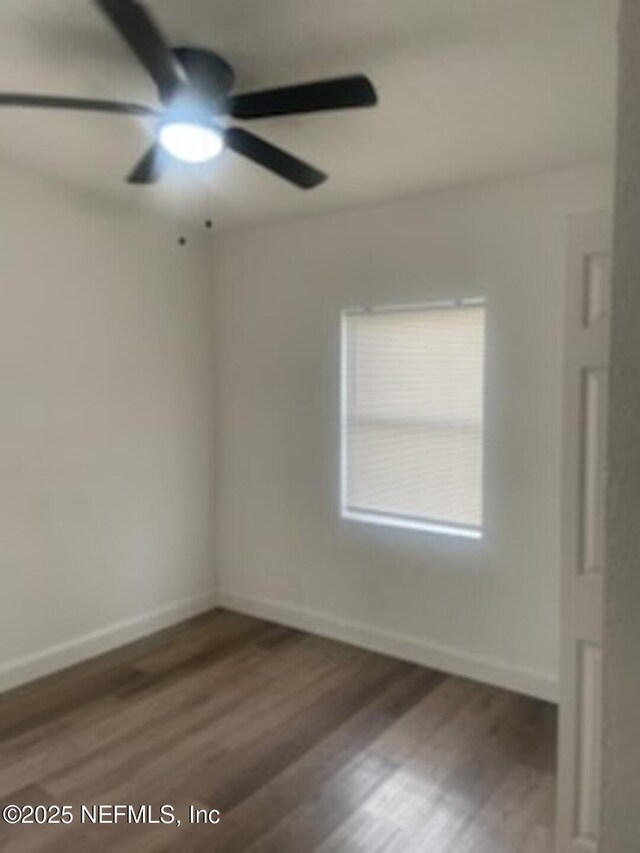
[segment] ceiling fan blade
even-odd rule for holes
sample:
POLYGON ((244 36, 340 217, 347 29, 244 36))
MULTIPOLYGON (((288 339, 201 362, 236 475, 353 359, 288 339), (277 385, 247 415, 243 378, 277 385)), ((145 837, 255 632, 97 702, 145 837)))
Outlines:
POLYGON ((9 107, 57 109, 109 113, 146 117, 155 117, 159 115, 158 111, 146 106, 131 103, 70 97, 40 95, 17 93, 0 93, 0 107, 9 107))
POLYGON ((326 174, 268 142, 241 128, 230 128, 226 133, 226 143, 228 147, 303 189, 310 189, 321 183, 327 178, 326 174))
POLYGON ((377 97, 374 87, 365 75, 355 75, 336 79, 302 84, 238 95, 231 99, 230 112, 234 117, 249 119, 288 114, 371 106, 377 104, 377 97))
POLYGON ((156 183, 161 177, 164 171, 167 161, 167 156, 158 144, 153 144, 148 150, 128 176, 127 180, 129 184, 148 185, 156 183))
POLYGON ((170 99, 175 92, 187 83, 183 69, 164 37, 144 7, 134 0, 94 0, 114 26, 156 83, 163 101, 170 99))

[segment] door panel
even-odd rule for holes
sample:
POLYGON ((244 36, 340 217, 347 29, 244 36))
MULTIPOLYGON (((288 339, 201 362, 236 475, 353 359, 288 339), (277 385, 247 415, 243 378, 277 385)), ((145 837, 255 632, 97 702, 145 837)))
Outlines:
POLYGON ((569 256, 566 306, 563 439, 562 658, 559 790, 559 853, 597 853, 599 846, 601 759, 603 593, 605 541, 606 428, 608 393, 612 226, 610 213, 601 212, 571 217, 569 231, 569 256))

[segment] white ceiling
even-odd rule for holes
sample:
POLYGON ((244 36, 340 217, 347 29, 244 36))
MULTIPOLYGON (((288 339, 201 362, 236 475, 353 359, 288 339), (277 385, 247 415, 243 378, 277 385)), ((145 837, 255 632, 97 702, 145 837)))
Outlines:
MULTIPOLYGON (((130 203, 174 210, 176 198, 210 206, 215 222, 222 226, 294 216, 610 156, 613 150, 614 118, 616 0, 147 0, 147 5, 173 43, 200 45, 215 49, 235 65, 238 91, 359 72, 368 73, 378 89, 381 104, 375 109, 252 121, 252 129, 329 172, 331 180, 316 190, 303 192, 228 152, 212 166, 181 169, 159 189, 130 188, 122 180, 147 145, 148 129, 129 119, 73 113, 3 110, 0 116, 0 157, 84 189, 130 203), (208 202, 201 201, 204 184, 208 202)), ((2 90, 117 98, 155 103, 153 87, 90 0, 2 0, 0 7, 0 86, 2 90)))

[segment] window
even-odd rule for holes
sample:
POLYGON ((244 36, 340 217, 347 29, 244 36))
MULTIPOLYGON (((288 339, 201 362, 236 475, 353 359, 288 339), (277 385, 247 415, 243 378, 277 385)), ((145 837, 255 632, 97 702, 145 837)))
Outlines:
POLYGON ((478 538, 482 536, 483 417, 485 308, 483 299, 442 302, 424 306, 390 307, 350 311, 343 313, 342 436, 342 515, 346 518, 478 538))

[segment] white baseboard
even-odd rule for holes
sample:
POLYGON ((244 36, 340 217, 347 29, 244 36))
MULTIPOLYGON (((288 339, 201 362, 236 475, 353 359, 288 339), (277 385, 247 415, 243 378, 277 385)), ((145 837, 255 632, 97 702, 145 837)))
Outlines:
POLYGON ((559 684, 547 673, 513 666, 456 648, 376 628, 370 625, 340 618, 297 606, 245 596, 228 591, 178 601, 116 623, 0 665, 0 693, 131 642, 219 606, 297 628, 401 659, 553 702, 558 702, 559 684))
POLYGON ((80 662, 136 640, 195 616, 216 606, 218 597, 213 593, 192 598, 180 600, 164 606, 106 626, 97 630, 7 662, 0 665, 0 693, 41 677, 66 668, 80 662))
POLYGON ((552 702, 559 702, 559 686, 557 680, 547 673, 518 667, 471 653, 465 650, 379 629, 366 624, 340 618, 293 605, 249 597, 229 591, 220 591, 218 598, 218 605, 225 608, 283 624, 390 656, 395 657, 428 667, 552 702))

